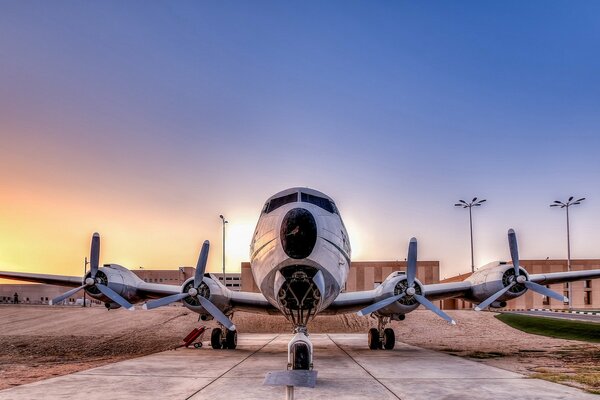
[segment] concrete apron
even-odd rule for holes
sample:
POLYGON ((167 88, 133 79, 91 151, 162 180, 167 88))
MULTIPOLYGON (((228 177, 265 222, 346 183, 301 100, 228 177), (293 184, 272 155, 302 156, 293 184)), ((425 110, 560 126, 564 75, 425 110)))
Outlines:
MULTIPOLYGON (((315 347, 315 368, 318 372, 317 386, 313 389, 296 388, 295 399, 362 399, 366 398, 415 400, 438 399, 597 399, 597 397, 574 388, 535 379, 527 379, 522 375, 461 358, 399 343, 393 351, 368 350, 366 334, 312 334, 311 338, 315 347)), ((245 334, 241 333, 236 350, 214 350, 206 345, 201 349, 182 349, 159 353, 0 391, 0 400, 17 399, 85 399, 93 400, 145 398, 160 399, 253 399, 260 400, 285 398, 285 388, 261 385, 267 371, 284 370, 287 362, 287 343, 292 335, 258 334, 245 334)))

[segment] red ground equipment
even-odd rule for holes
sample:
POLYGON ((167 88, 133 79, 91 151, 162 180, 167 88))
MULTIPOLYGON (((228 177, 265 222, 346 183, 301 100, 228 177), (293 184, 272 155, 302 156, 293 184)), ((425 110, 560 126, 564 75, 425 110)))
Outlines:
POLYGON ((195 348, 198 348, 202 347, 202 341, 203 335, 206 331, 207 328, 204 326, 200 326, 202 327, 196 328, 189 333, 183 340, 183 345, 180 347, 188 347, 193 344, 195 348))

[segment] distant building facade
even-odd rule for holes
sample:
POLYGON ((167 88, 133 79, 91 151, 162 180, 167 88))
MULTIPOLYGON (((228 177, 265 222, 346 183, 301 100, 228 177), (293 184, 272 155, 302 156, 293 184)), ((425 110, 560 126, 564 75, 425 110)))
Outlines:
MULTIPOLYGON (((353 261, 349 269, 349 273, 345 288, 342 289, 349 292, 354 291, 371 290, 383 282, 389 274, 395 271, 406 271, 406 261, 353 261)), ((422 282, 427 284, 434 283, 438 283, 440 278, 439 267, 439 261, 418 261, 417 266, 417 278, 422 282)), ((259 292, 259 289, 253 278, 250 263, 244 261, 241 265, 242 291, 259 292)))

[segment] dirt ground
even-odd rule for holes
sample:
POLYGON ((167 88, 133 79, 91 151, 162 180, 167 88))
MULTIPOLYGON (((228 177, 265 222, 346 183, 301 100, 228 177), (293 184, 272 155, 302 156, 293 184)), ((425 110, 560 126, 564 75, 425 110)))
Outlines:
MULTIPOLYGON (((166 307, 150 311, 107 310, 99 307, 94 308, 0 305, 0 389, 74 372, 125 359, 174 348, 188 332, 198 325, 197 315, 182 307, 166 307)), ((404 321, 392 323, 398 340, 406 343, 473 359, 508 370, 585 388, 589 390, 600 389, 597 382, 600 375, 600 345, 545 337, 527 334, 512 328, 494 318, 492 312, 448 311, 459 323, 453 327, 430 312, 418 310, 408 315, 404 321)), ((376 326, 375 320, 350 314, 331 317, 317 317, 309 327, 310 332, 366 332, 369 327, 376 326)), ((290 324, 282 317, 237 313, 233 319, 240 333, 290 332, 290 324)))

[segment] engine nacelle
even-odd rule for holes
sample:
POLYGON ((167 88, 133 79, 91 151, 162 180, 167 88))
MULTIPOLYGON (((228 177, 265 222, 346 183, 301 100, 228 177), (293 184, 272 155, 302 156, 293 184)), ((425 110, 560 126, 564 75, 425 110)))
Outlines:
MULTIPOLYGON (((141 298, 138 294, 137 287, 142 281, 139 277, 129 270, 117 264, 106 264, 96 272, 96 281, 105 285, 117 293, 129 302, 133 304, 141 300, 141 298)), ((86 293, 90 296, 107 304, 107 309, 115 309, 121 307, 102 294, 96 287, 92 286, 85 289, 86 293)), ((85 276, 84 280, 92 275, 89 271, 85 276)))
MULTIPOLYGON (((475 303, 480 303, 510 284, 514 278, 514 270, 513 266, 509 264, 496 262, 483 267, 478 270, 470 276, 467 280, 473 283, 471 293, 465 298, 475 303)), ((504 294, 495 301, 491 306, 497 308, 505 307, 507 301, 518 297, 525 293, 527 289, 523 284, 516 284, 504 294)), ((529 281, 528 273, 522 268, 520 268, 520 274, 526 276, 529 281)))
MULTIPOLYGON (((398 295, 404 292, 408 286, 407 277, 405 273, 397 271, 389 275, 386 279, 377 289, 377 294, 375 300, 377 302, 392 296, 398 295)), ((404 320, 404 315, 418 308, 420 304, 417 301, 413 296, 406 295, 394 303, 393 303, 377 311, 377 314, 388 316, 395 320, 404 320)), ((416 278, 414 288, 416 294, 423 294, 423 286, 416 278)))
MULTIPOLYGON (((225 313, 230 309, 230 299, 226 289, 220 284, 216 282, 213 278, 205 276, 198 289, 198 296, 201 296, 207 299, 218 308, 225 313)), ((212 320, 214 318, 201 305, 198 299, 194 297, 188 297, 182 300, 185 307, 196 313, 200 314, 200 319, 204 321, 212 320)), ((182 293, 186 293, 190 288, 194 287, 194 278, 190 278, 183 283, 182 288, 182 293)))

